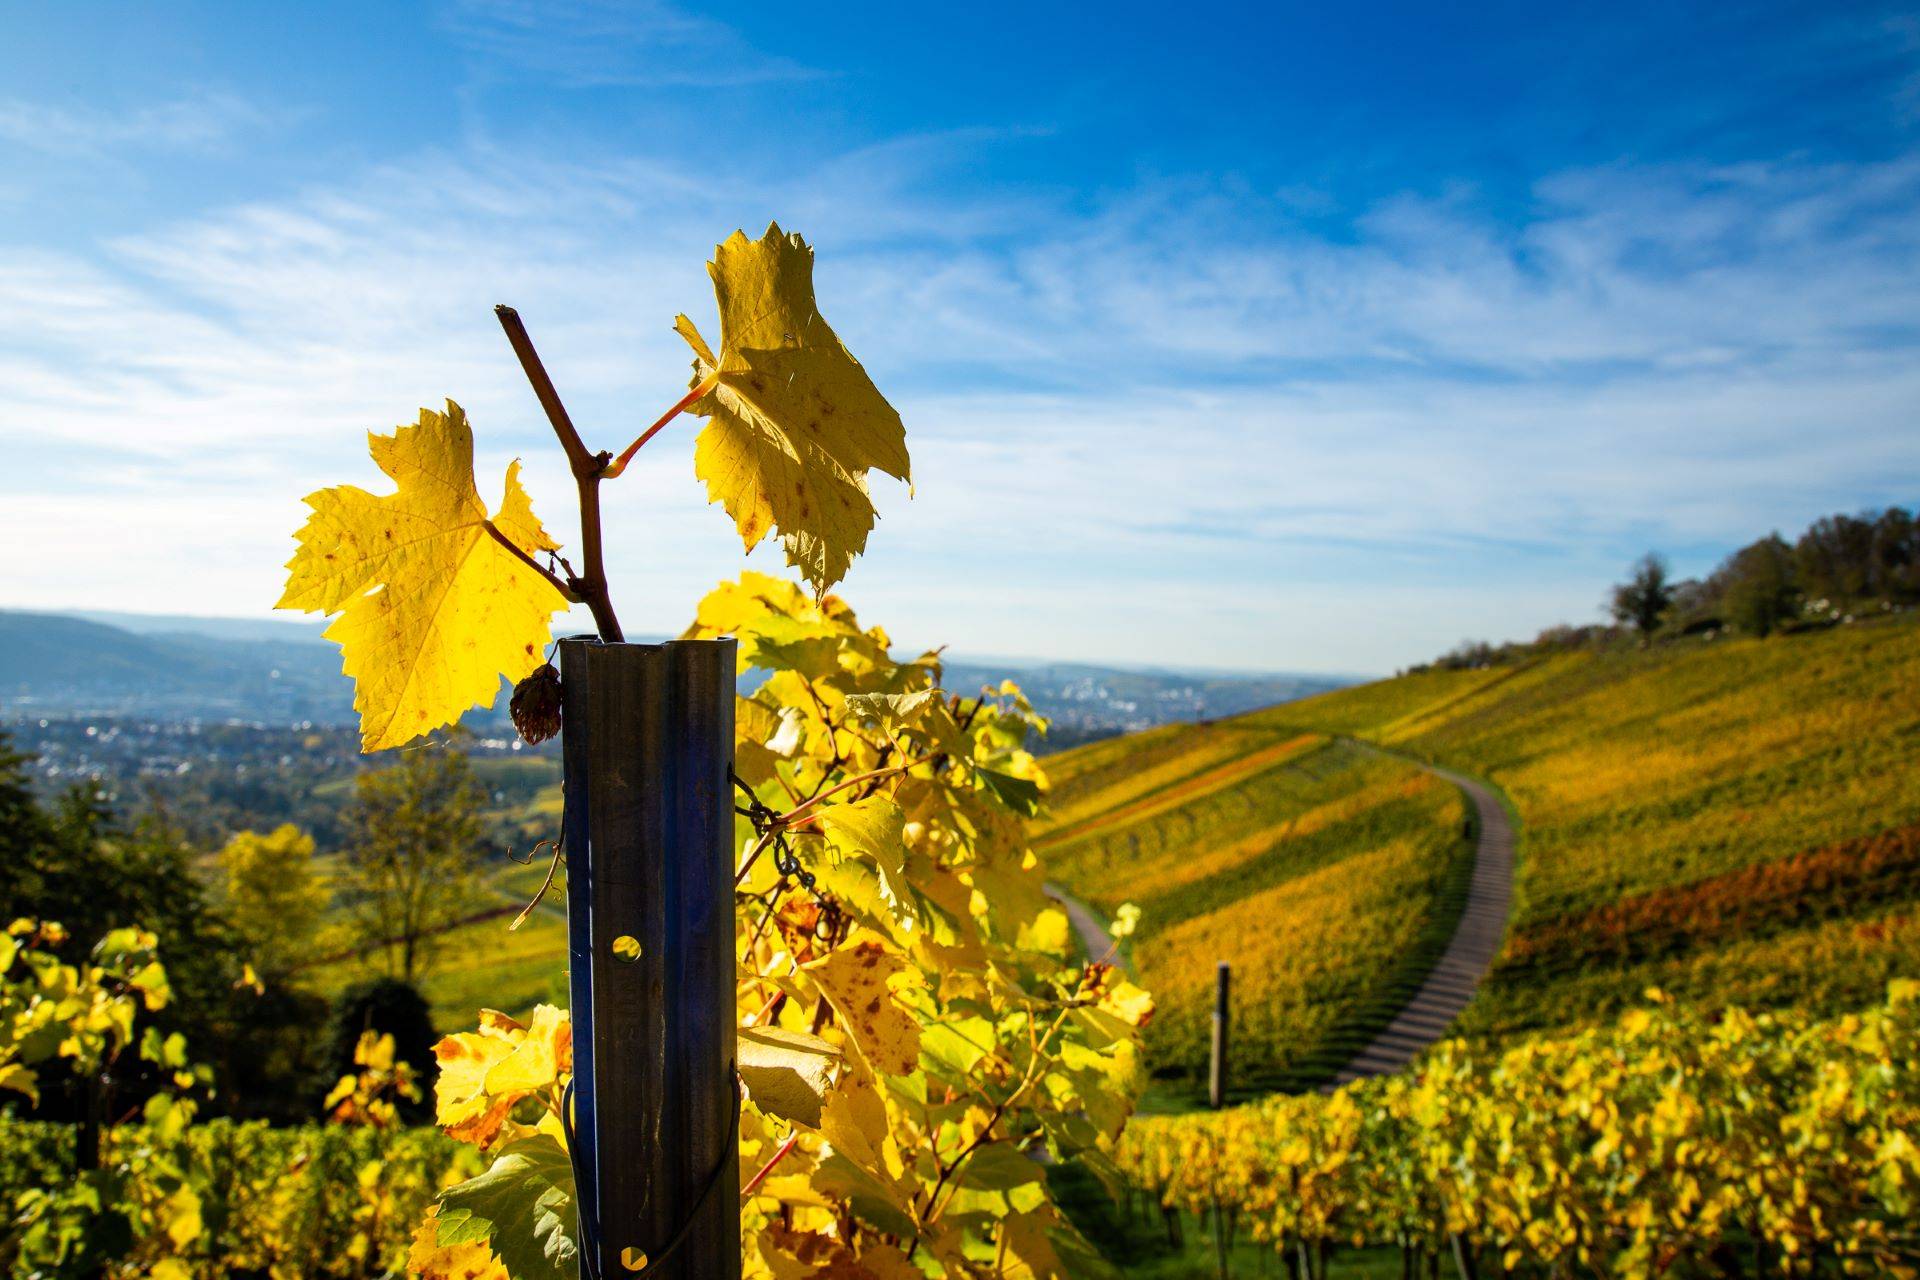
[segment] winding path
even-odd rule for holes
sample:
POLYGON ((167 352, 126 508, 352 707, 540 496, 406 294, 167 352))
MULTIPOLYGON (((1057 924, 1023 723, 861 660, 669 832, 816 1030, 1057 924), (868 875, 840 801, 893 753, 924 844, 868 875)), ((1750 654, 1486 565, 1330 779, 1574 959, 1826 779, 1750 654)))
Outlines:
MULTIPOLYGON (((1466 905, 1448 947, 1416 993, 1389 1024, 1335 1075, 1334 1086, 1396 1071, 1407 1065, 1421 1050, 1440 1039, 1477 990, 1500 950, 1509 913, 1515 839, 1507 813, 1493 789, 1458 773, 1399 756, 1460 787, 1476 806, 1478 838, 1466 905)), ((1366 742, 1355 744, 1378 752, 1366 742)))
MULTIPOLYGON (((1044 886, 1045 894, 1063 908, 1088 957, 1096 960, 1112 948, 1112 940, 1105 924, 1089 907, 1056 884, 1049 883, 1044 886)), ((1128 971, 1125 958, 1116 952, 1111 963, 1124 974, 1128 971)))
MULTIPOLYGON (((1458 773, 1357 740, 1341 739, 1349 745, 1406 761, 1460 787, 1473 803, 1477 816, 1475 858, 1464 909, 1449 945, 1413 996, 1386 1027, 1337 1073, 1329 1089, 1360 1079, 1395 1072, 1405 1067, 1422 1049, 1443 1038, 1449 1026, 1467 1005, 1500 951, 1509 915, 1515 840, 1510 819, 1498 795, 1487 785, 1458 773)), ((1047 884, 1045 893, 1064 908, 1088 955, 1102 955, 1111 943, 1103 920, 1059 885, 1047 884)))

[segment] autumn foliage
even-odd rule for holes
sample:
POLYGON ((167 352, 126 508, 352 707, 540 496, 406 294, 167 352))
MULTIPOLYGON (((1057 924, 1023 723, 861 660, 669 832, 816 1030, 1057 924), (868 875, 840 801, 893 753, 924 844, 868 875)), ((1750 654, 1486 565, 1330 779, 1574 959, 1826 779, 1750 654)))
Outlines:
MULTIPOLYGON (((730 515, 747 551, 773 535, 812 591, 756 573, 722 586, 703 600, 687 637, 737 636, 741 671, 765 677, 735 708, 740 851, 737 873, 742 1162, 745 1266, 751 1276, 971 1274, 986 1261, 1002 1276, 1053 1276, 1092 1252, 1052 1204, 1045 1165, 1073 1159, 1105 1169, 1099 1145, 1124 1123, 1137 1087, 1136 1036, 1153 1003, 1098 956, 1086 962, 1026 840, 1046 785, 1026 739, 1045 726, 1016 687, 947 692, 937 654, 897 661, 884 631, 862 628, 844 602, 826 593, 863 549, 876 516, 866 484, 873 469, 907 481, 911 472, 901 420, 817 310, 811 248, 775 226, 756 241, 736 232, 709 263, 720 318, 717 353, 685 315, 674 323, 694 354, 689 391, 617 455, 586 446, 513 311, 500 320, 569 461, 582 515, 577 567, 535 516, 513 465, 491 515, 473 482, 473 437, 457 404, 369 442, 396 491, 381 497, 347 485, 312 494, 282 606, 340 614, 329 629, 354 680, 365 750, 396 746, 449 722, 516 681, 515 721, 539 736, 554 730, 549 620, 575 601, 592 609, 603 642, 623 640, 603 566, 600 494, 681 411, 707 420, 693 446, 695 474, 730 515)), ((484 1173, 446 1189, 421 1227, 407 1264, 421 1276, 572 1276, 581 1254, 568 1142, 571 1035, 567 1013, 543 1004, 526 1021, 485 1010, 478 1028, 439 1045, 438 1122, 492 1161, 484 1173)))
MULTIPOLYGON (((737 767, 770 820, 741 817, 738 932, 741 1075, 748 1095, 741 1136, 747 1274, 783 1277, 835 1266, 848 1276, 963 1275, 998 1256, 1004 1276, 1057 1276, 1094 1253, 1051 1203, 1045 1165, 1069 1159, 1108 1169, 1101 1145, 1120 1131, 1140 1082, 1136 1037, 1153 1004, 1109 965, 1083 961, 1063 911, 1048 899, 1024 830, 1046 782, 1025 741, 1039 722, 1012 684, 964 696, 942 691, 935 654, 896 662, 884 631, 862 628, 844 602, 753 573, 708 595, 689 636, 724 632, 739 637, 742 663, 772 674, 737 710, 737 767)), ((438 1120, 450 1136, 480 1148, 494 1161, 484 1178, 450 1189, 422 1231, 412 1262, 421 1275, 565 1275, 575 1254, 564 1111, 572 1048, 567 1014, 544 1005, 525 1022, 487 1011, 476 1028, 439 1044, 438 1120), (534 1202, 551 1210, 532 1219, 517 1209, 534 1202)))

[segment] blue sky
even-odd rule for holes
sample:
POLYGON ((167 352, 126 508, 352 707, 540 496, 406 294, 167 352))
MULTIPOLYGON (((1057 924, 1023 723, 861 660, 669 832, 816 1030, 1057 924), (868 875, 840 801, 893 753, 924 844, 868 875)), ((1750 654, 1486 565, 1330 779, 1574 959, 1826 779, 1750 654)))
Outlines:
MULTIPOLYGON (((571 527, 571 486, 489 312, 494 301, 518 305, 588 435, 614 448, 676 397, 686 374, 675 311, 712 326, 703 258, 729 230, 778 220, 816 243, 821 308, 907 419, 916 491, 875 478, 882 519, 844 594, 905 644, 1102 661, 1378 673, 1459 641, 1593 619, 1606 584, 1649 547, 1700 573, 1735 545, 1833 510, 1920 501, 1920 13, 1867 6, 1334 6, 726 6, 723 17, 671 5, 471 1, 435 5, 72 4, 15 7, 0 62, 0 534, 11 547, 0 604, 250 615, 270 605, 309 488, 376 481, 363 439, 450 395, 467 406, 479 436, 483 493, 515 455, 551 528, 571 527)), ((632 630, 675 630, 705 586, 741 568, 738 543, 691 476, 691 423, 652 446, 608 499, 615 595, 632 630)))

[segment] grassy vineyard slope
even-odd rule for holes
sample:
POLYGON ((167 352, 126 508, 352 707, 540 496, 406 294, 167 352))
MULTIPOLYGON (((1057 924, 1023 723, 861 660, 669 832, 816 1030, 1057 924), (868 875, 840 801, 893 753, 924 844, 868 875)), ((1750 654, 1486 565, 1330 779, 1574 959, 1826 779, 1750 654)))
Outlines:
POLYGON ((1512 924, 1502 956, 1462 1025, 1468 1034, 1508 1034, 1615 1014, 1652 986, 1715 1004, 1857 1008, 1880 998, 1889 979, 1920 972, 1920 616, 1909 614, 1764 640, 1685 640, 1650 648, 1567 653, 1481 670, 1429 672, 1274 708, 1235 723, 1233 731, 1283 737, 1309 733, 1361 737, 1490 778, 1511 796, 1524 826, 1512 924))
POLYGON ((1408 762, 1367 752, 1320 734, 1233 723, 1171 727, 1085 747, 1048 762, 1054 788, 1035 842, 1055 877, 1098 909, 1133 901, 1145 912, 1130 957, 1161 1010, 1148 1030, 1149 1059, 1158 1075, 1194 1081, 1205 1069, 1213 971, 1222 959, 1235 968, 1236 1081, 1248 1091, 1310 1084, 1326 1078, 1396 1011, 1444 945, 1459 911, 1472 853, 1463 833, 1464 804, 1457 790, 1408 762))

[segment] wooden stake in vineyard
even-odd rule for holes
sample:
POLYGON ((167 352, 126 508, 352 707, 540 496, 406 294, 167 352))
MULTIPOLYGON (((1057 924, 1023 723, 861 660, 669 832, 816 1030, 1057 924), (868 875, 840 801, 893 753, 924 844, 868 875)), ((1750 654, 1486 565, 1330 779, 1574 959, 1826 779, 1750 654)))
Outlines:
POLYGON ((1228 1073, 1230 1002, 1230 963, 1221 960, 1217 965, 1215 1002, 1212 1016, 1211 1053, 1209 1080, 1209 1104, 1215 1110, 1225 1106, 1228 1086, 1228 1073))

